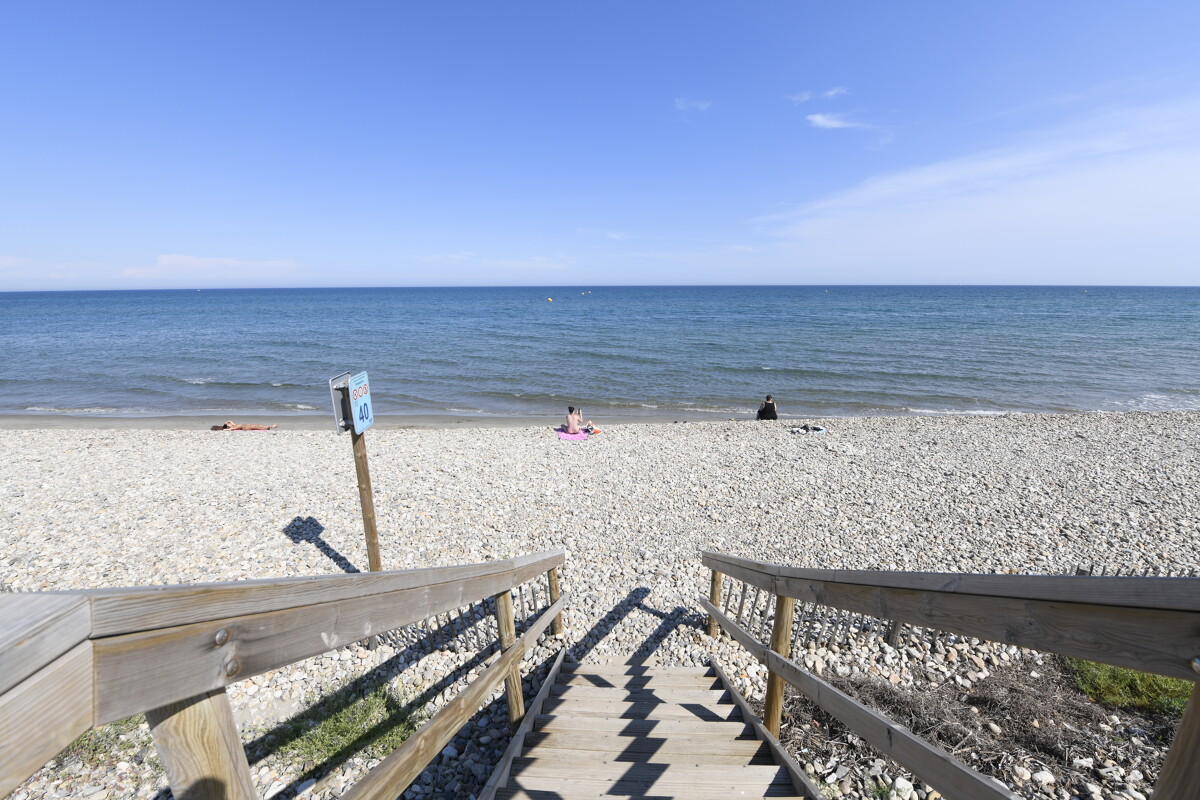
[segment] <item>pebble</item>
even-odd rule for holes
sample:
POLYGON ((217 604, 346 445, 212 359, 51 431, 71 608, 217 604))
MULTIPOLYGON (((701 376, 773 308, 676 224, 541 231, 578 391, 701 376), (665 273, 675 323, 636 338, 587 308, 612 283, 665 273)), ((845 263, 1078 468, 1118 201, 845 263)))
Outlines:
MULTIPOLYGON (((807 567, 929 571, 1065 573, 1092 563, 1123 572, 1200 567, 1200 518, 1192 501, 1200 487, 1193 442, 1200 440, 1200 412, 968 417, 864 417, 821 421, 830 432, 822 437, 786 435, 789 423, 691 422, 684 437, 667 425, 619 425, 585 443, 563 443, 539 427, 372 430, 370 460, 384 567, 394 569, 477 562, 554 548, 568 550, 561 586, 573 596, 566 617, 571 659, 598 662, 648 656, 664 664, 701 665, 715 657, 748 696, 762 698, 763 670, 738 644, 706 638, 695 598, 708 592, 708 575, 696 556, 702 548, 807 567), (1142 498, 1136 517, 1113 498, 1142 498)), ((32 591, 334 574, 367 566, 354 470, 344 436, 285 429, 266 436, 221 436, 208 431, 0 430, 0 492, 11 500, 0 523, 0 590, 32 591)), ((850 630, 836 643, 804 643, 798 659, 824 676, 871 674, 905 688, 972 686, 1000 663, 1039 659, 1018 647, 950 638, 939 650, 906 635, 894 649, 874 630, 850 630)), ((269 726, 302 708, 308 696, 328 692, 398 655, 399 649, 350 647, 229 685, 229 696, 244 732, 269 726)), ((509 740, 501 703, 498 717, 485 713, 446 748, 456 754, 425 771, 405 797, 475 793, 509 740)), ((88 780, 116 797, 152 797, 166 782, 148 761, 124 752, 88 780)), ((457 672, 474 651, 467 641, 392 664, 398 686, 414 692, 457 672)), ((301 765, 272 764, 272 771, 254 771, 257 790, 267 796, 297 785, 301 765)), ((338 782, 308 788, 315 800, 352 785, 375 759, 352 759, 337 772, 338 782)), ((63 780, 47 767, 13 795, 21 800, 53 797, 63 780)), ((541 664, 557 643, 548 638, 525 665, 541 664)), ((461 677, 436 695, 438 708, 465 685, 461 677)), ((1031 771, 1014 766, 1013 777, 1028 783, 1031 771)), ((837 764, 818 773, 842 782, 837 764)), ((147 731, 134 736, 152 754, 147 731)))

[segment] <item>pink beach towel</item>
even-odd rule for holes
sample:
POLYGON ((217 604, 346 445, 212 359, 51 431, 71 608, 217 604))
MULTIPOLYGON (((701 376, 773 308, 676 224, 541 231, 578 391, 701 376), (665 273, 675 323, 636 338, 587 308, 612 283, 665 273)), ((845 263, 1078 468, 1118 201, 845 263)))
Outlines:
POLYGON ((588 440, 588 433, 581 431, 579 433, 571 434, 558 429, 557 433, 559 440, 588 440))

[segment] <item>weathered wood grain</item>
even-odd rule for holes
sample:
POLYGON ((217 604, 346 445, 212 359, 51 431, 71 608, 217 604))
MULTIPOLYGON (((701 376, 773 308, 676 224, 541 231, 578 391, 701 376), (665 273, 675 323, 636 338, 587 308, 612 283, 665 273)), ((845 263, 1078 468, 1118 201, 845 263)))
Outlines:
POLYGON ((93 725, 92 642, 84 641, 0 696, 0 797, 6 796, 60 751, 93 725))
POLYGON ((548 626, 553 614, 560 611, 568 597, 565 593, 547 612, 538 618, 515 644, 505 651, 472 682, 429 721, 343 795, 344 800, 395 800, 453 737, 467 720, 482 706, 488 697, 548 626))
POLYGON ((1153 800, 1194 800, 1200 796, 1200 690, 1194 687, 1183 717, 1177 729, 1174 740, 1154 789, 1153 800))
MULTIPOLYGON (((776 596, 776 609, 770 645, 771 650, 787 659, 791 654, 791 636, 794 608, 794 599, 784 596, 776 596)), ((767 689, 764 701, 764 726, 774 737, 779 735, 782 715, 783 695, 783 679, 773 671, 769 671, 767 682, 767 689)))
POLYGON ((550 668, 538 693, 530 704, 527 712, 516 731, 511 738, 508 746, 478 796, 478 800, 494 800, 497 790, 507 782, 512 760, 522 754, 527 736, 531 731, 552 688, 557 681, 566 651, 565 647, 560 649, 550 668))
POLYGON ((512 574, 507 571, 458 581, 302 607, 236 617, 95 640, 97 719, 102 723, 217 689, 233 682, 472 603, 507 588, 512 574))
POLYGON ((91 600, 93 611, 92 637, 110 636, 212 620, 391 593, 402 590, 504 574, 509 574, 508 585, 514 585, 563 562, 566 554, 560 550, 518 558, 464 565, 384 572, 154 587, 88 590, 83 592, 43 593, 49 595, 82 596, 91 600))
POLYGON ((1145 577, 1020 575, 817 569, 790 567, 705 551, 701 558, 706 566, 723 571, 725 565, 735 565, 745 573, 758 573, 751 583, 767 589, 766 578, 774 577, 930 591, 1143 608, 1200 612, 1200 578, 1145 577))
POLYGON ((223 688, 151 710, 146 713, 156 748, 165 769, 173 796, 189 800, 256 800, 257 796, 231 707, 223 688))
POLYGON ((0 594, 0 693, 5 692, 88 638, 91 625, 89 604, 86 598, 76 595, 21 592, 0 594))
MULTIPOLYGON (((724 577, 722 573, 716 570, 712 570, 710 576, 710 591, 708 600, 713 607, 720 608, 721 604, 722 583, 724 577)), ((717 622, 713 616, 709 615, 707 619, 706 630, 707 635, 711 638, 716 638, 718 629, 717 622)))
MULTIPOLYGON (((515 641, 515 619, 511 591, 505 591, 495 597, 496 616, 500 642, 502 651, 511 648, 515 641)), ((522 684, 518 660, 505 677, 506 692, 505 692, 509 723, 515 730, 524 716, 524 705, 522 684)))
POLYGON ((740 709, 745 720, 752 725, 759 740, 768 747, 776 763, 786 770, 795 791, 811 800, 823 800, 824 796, 782 744, 758 719, 746 700, 739 692, 719 665, 713 660, 713 667, 723 685, 729 692, 740 709))
POLYGON ((708 602, 706 598, 701 597, 699 601, 701 605, 726 633, 740 644, 752 655, 758 660, 765 663, 767 647, 755 639, 751 635, 730 619, 715 606, 708 602))
POLYGON ((886 756, 903 765, 950 800, 1018 800, 1018 796, 993 779, 979 774, 940 749, 860 703, 791 661, 773 652, 768 652, 768 668, 802 692, 815 704, 839 720, 886 756))

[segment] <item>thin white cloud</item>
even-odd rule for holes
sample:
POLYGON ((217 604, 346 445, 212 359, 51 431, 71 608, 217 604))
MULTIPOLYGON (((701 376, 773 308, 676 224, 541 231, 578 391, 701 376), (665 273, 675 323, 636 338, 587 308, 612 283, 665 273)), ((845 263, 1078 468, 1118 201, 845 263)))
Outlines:
POLYGON ((301 267, 298 262, 291 260, 250 260, 226 257, 203 257, 180 254, 158 255, 154 265, 129 267, 120 271, 120 277, 140 280, 170 278, 174 279, 183 278, 203 280, 230 277, 241 279, 248 277, 277 277, 286 275, 301 267))
POLYGON ((712 102, 707 100, 691 100, 681 97, 677 97, 674 102, 676 110, 687 112, 688 111, 694 111, 703 112, 707 110, 712 106, 712 102))
POLYGON ((1198 284, 1193 254, 1200 251, 1200 227, 1194 224, 1194 209, 1200 206, 1200 97, 1189 97, 1152 106, 1114 110, 1049 130, 1026 134, 1013 144, 877 176, 788 212, 758 219, 763 230, 777 237, 777 263, 804 263, 819 271, 806 279, 863 282, 1198 284))
POLYGON ((576 231, 578 235, 587 236, 597 236, 609 239, 620 241, 634 238, 634 235, 625 231, 606 229, 584 228, 580 228, 576 231))
POLYGON ((836 86, 823 92, 822 96, 827 99, 831 99, 839 96, 848 94, 850 92, 847 88, 840 86, 836 86))
POLYGON ((813 93, 809 91, 805 91, 794 94, 784 95, 784 99, 791 101, 794 105, 798 106, 808 101, 813 97, 813 93))
POLYGON ((814 127, 824 129, 865 128, 872 127, 864 123, 853 121, 848 119, 842 114, 833 114, 817 113, 808 115, 804 118, 814 127))

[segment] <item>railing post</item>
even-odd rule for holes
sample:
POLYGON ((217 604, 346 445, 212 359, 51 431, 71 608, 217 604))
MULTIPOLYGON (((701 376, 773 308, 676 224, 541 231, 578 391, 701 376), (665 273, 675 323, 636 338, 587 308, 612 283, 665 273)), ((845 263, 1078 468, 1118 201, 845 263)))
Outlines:
POLYGON ((146 713, 157 751, 165 768, 173 796, 189 800, 258 800, 246 756, 225 690, 222 688, 157 708, 146 713))
MULTIPOLYGON (((720 604, 723 578, 723 574, 715 570, 711 571, 709 600, 715 608, 720 608, 720 604)), ((719 630, 717 620, 709 613, 706 632, 708 636, 712 638, 717 638, 719 630)))
MULTIPOLYGON (((558 567, 554 567, 547 572, 549 595, 549 603, 551 606, 560 598, 560 591, 558 573, 558 567)), ((563 633, 563 623, 561 611, 551 622, 550 629, 553 635, 558 636, 563 633)))
POLYGON ((1153 792, 1154 800, 1183 800, 1200 797, 1200 690, 1193 686, 1191 697, 1177 729, 1174 741, 1168 753, 1153 792))
MULTIPOLYGON (((779 595, 776 601, 775 616, 770 645, 771 649, 786 659, 790 657, 794 608, 794 599, 779 595)), ((764 703, 764 725, 771 734, 778 737, 780 733, 783 700, 784 680, 772 670, 768 672, 766 697, 764 703)))
MULTIPOLYGON (((502 654, 515 644, 516 635, 511 590, 507 590, 495 596, 497 620, 502 654)), ((524 715, 524 704, 522 684, 520 672, 520 662, 515 662, 505 679, 508 714, 510 726, 514 728, 519 725, 524 715)))

